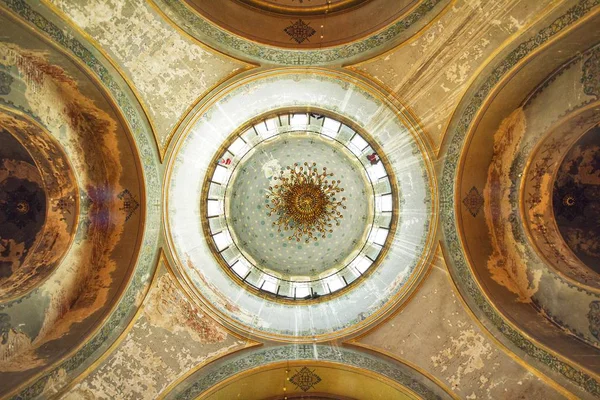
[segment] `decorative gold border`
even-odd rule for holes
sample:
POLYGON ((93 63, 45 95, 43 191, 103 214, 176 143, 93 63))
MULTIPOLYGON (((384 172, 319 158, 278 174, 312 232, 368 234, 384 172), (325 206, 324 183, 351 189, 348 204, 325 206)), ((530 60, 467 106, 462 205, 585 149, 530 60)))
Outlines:
MULTIPOLYGON (((57 140, 47 129, 33 118, 25 113, 15 108, 11 108, 5 105, 0 103, 0 112, 11 114, 36 127, 47 135, 49 141, 62 152, 68 168, 69 173, 73 175, 74 179, 75 203, 74 209, 73 226, 69 236, 69 242, 60 258, 57 259, 55 267, 50 271, 46 277, 30 288, 13 295, 12 296, 0 297, 0 304, 5 304, 27 295, 44 284, 53 274, 53 273, 60 265, 72 248, 78 229, 80 213, 80 197, 79 192, 78 177, 68 156, 61 144, 57 140)), ((32 156, 28 148, 22 143, 21 139, 11 134, 26 150, 34 162, 38 170, 41 170, 38 160, 32 156)), ((46 192, 46 219, 50 206, 50 198, 46 192)), ((39 246, 41 238, 39 234, 32 249, 32 253, 39 246)), ((40 173, 44 188, 48 186, 43 175, 40 173)), ((46 233, 47 227, 45 222, 42 229, 46 233)), ((1 15, 2 9, 0 10, 1 15)))
POLYGON ((337 362, 320 360, 286 360, 262 365, 240 372, 223 380, 214 386, 197 395, 194 399, 202 399, 212 395, 227 386, 237 381, 264 371, 290 367, 311 366, 317 368, 325 368, 336 369, 359 374, 381 382, 414 399, 421 399, 422 397, 407 387, 386 376, 377 373, 373 371, 337 362))
MULTIPOLYGON (((545 134, 540 138, 529 154, 530 154, 522 172, 523 176, 519 183, 519 210, 522 220, 523 230, 530 243, 538 255, 545 263, 548 266, 563 279, 573 285, 584 289, 593 293, 600 294, 600 287, 594 287, 580 281, 575 278, 568 275, 555 265, 555 263, 547 257, 545 252, 539 247, 538 240, 534 239, 529 220, 528 213, 525 209, 525 194, 524 190, 526 183, 526 179, 529 175, 532 163, 542 147, 550 137, 571 120, 576 118, 593 109, 597 109, 600 104, 600 101, 596 101, 570 113, 564 117, 557 120, 547 129, 545 134)), ((556 167, 553 172, 551 181, 555 182, 558 171, 565 157, 578 140, 592 129, 599 125, 598 121, 595 125, 583 132, 578 136, 574 138, 569 146, 561 156, 561 161, 556 167)), ((579 263, 578 267, 592 270, 580 260, 565 242, 558 229, 556 219, 552 218, 551 223, 565 245, 565 250, 569 252, 579 263)), ((553 196, 550 194, 550 203, 549 208, 552 209, 553 196)))
MULTIPOLYGON (((503 321, 537 347, 576 369, 585 373, 597 380, 600 380, 600 374, 592 371, 572 360, 566 356, 555 351, 523 331, 508 317, 496 307, 495 302, 491 300, 487 292, 482 286, 473 266, 474 264, 469 252, 465 249, 460 196, 461 177, 467 153, 464 149, 468 148, 473 133, 487 110, 487 106, 495 99, 497 93, 532 59, 536 57, 549 47, 553 45, 572 31, 578 29, 589 21, 600 15, 600 8, 591 11, 575 23, 567 27, 562 31, 557 33, 548 40, 533 50, 516 63, 495 85, 475 115, 466 133, 461 155, 456 168, 457 174, 454 184, 453 204, 460 243, 469 271, 473 278, 478 290, 484 298, 486 302, 503 321)), ((455 109, 450 121, 454 121, 458 109, 455 109)), ((463 101, 465 93, 459 102, 463 101)))
POLYGON ((263 0, 236 0, 236 1, 245 5, 251 7, 261 10, 278 14, 286 14, 292 16, 310 16, 324 14, 331 14, 337 12, 345 11, 362 5, 362 4, 372 0, 340 0, 333 4, 328 4, 317 6, 311 6, 307 7, 301 6, 287 6, 263 0))
POLYGON ((74 355, 87 343, 88 339, 98 334, 116 307, 122 300, 125 289, 130 281, 141 254, 141 247, 146 226, 147 209, 146 204, 146 188, 141 161, 141 157, 130 126, 121 109, 117 104, 110 93, 96 75, 90 71, 84 63, 58 44, 52 41, 34 27, 23 20, 11 10, 0 6, 0 14, 7 16, 25 29, 29 31, 41 41, 65 56, 83 75, 90 79, 99 92, 105 99, 121 123, 134 156, 134 161, 137 167, 138 179, 140 186, 140 206, 143 214, 140 218, 138 239, 135 245, 135 255, 130 263, 130 269, 129 276, 125 278, 118 292, 114 297, 113 305, 105 314, 83 337, 79 344, 74 347, 64 355, 45 367, 40 371, 24 381, 5 395, 9 397, 14 396, 28 386, 32 384, 43 375, 74 355))
POLYGON ((260 72, 235 82, 230 82, 218 91, 197 110, 195 116, 188 121, 186 125, 181 127, 182 131, 178 138, 165 171, 163 183, 163 224, 167 246, 181 277, 186 283, 190 291, 190 295, 209 309, 214 318, 227 325, 232 326, 243 331, 248 331, 247 326, 230 318, 219 311, 198 291, 186 271, 174 248, 174 244, 171 234, 168 214, 169 184, 171 180, 175 156, 185 139, 202 114, 231 91, 246 84, 270 77, 288 75, 300 73, 324 76, 341 80, 358 86, 388 106, 400 121, 409 122, 405 125, 421 152, 428 172, 429 186, 431 198, 431 211, 428 236, 425 242, 423 252, 413 272, 403 286, 404 290, 400 291, 369 317, 353 325, 328 334, 319 335, 311 337, 296 337, 253 330, 253 336, 265 340, 274 340, 295 343, 310 341, 312 343, 322 342, 344 336, 376 324, 392 310, 400 301, 414 290, 420 280, 433 253, 433 245, 438 227, 438 186, 429 143, 422 133, 421 128, 411 123, 411 119, 404 114, 405 108, 393 97, 387 96, 377 87, 342 71, 337 71, 320 67, 308 67, 304 68, 288 67, 282 67, 260 72))
POLYGON ((201 206, 207 202, 211 179, 217 166, 218 161, 231 144, 246 130, 257 123, 282 114, 291 113, 306 113, 315 112, 338 121, 346 125, 362 136, 379 156, 389 178, 392 197, 392 217, 387 238, 379 254, 365 273, 344 287, 332 293, 322 295, 315 299, 298 299, 294 300, 273 295, 267 292, 260 290, 241 280, 239 276, 231 271, 231 267, 227 264, 216 247, 215 243, 210 239, 212 235, 207 215, 201 214, 201 222, 205 239, 214 258, 232 280, 242 288, 265 300, 283 304, 297 305, 321 303, 336 299, 367 279, 377 268, 389 251, 395 235, 399 218, 399 200, 397 180, 393 169, 383 150, 369 133, 347 118, 327 110, 316 107, 300 107, 286 107, 273 110, 253 118, 231 133, 215 153, 208 167, 202 186, 200 198, 201 206))

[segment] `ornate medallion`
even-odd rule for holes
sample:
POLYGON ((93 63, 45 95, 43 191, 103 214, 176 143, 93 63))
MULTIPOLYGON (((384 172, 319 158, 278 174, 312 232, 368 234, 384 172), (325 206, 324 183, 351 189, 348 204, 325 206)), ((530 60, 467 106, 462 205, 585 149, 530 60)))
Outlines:
POLYGON ((306 367, 304 367, 290 378, 290 382, 294 384, 298 388, 305 392, 312 388, 322 380, 312 369, 312 371, 306 367))
POLYGON ((592 334, 596 339, 600 340, 600 301, 592 301, 589 305, 589 311, 587 316, 589 323, 589 329, 592 334))
POLYGON ((276 184, 270 187, 266 197, 271 202, 266 204, 266 208, 270 210, 268 216, 276 215, 278 219, 271 224, 278 227, 278 232, 285 231, 292 231, 288 239, 299 242, 303 239, 308 244, 311 240, 316 241, 320 238, 325 238, 327 233, 333 233, 333 225, 339 226, 343 215, 337 208, 347 209, 343 204, 347 198, 336 199, 337 195, 345 190, 339 186, 341 181, 327 178, 332 178, 334 174, 327 172, 327 168, 323 167, 320 174, 314 162, 310 166, 306 161, 302 167, 296 162, 293 168, 289 166, 278 175, 274 180, 276 184))

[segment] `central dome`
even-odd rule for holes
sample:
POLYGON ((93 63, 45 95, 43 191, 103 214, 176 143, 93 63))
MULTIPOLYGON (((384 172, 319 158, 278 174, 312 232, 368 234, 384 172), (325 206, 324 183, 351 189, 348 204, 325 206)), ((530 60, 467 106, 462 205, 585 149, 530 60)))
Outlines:
POLYGON ((258 337, 280 340, 327 340, 360 331, 390 312, 409 297, 424 272, 433 253, 436 199, 429 150, 405 114, 376 91, 345 74, 314 73, 287 69, 276 72, 249 76, 217 96, 212 103, 198 112, 178 140, 167 173, 165 190, 167 242, 186 284, 198 299, 235 328, 250 331, 258 337))
POLYGON ((390 181, 385 155, 374 147, 365 133, 361 133, 331 117, 311 112, 298 112, 266 117, 234 133, 218 151, 203 190, 206 196, 205 233, 212 238, 212 250, 226 272, 245 287, 280 299, 307 300, 334 293, 350 285, 379 263, 392 228, 393 212, 393 186, 390 181))
POLYGON ((368 179, 365 169, 357 157, 339 142, 316 133, 303 132, 283 134, 257 145, 236 167, 227 189, 226 217, 234 241, 249 261, 265 272, 290 281, 319 279, 322 274, 330 275, 349 263, 364 245, 373 220, 373 189, 368 179))

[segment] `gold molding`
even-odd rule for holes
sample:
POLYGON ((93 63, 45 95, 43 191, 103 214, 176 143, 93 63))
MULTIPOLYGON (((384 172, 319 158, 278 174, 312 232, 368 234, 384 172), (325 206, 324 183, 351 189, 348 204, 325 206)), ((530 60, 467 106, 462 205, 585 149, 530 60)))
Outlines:
POLYGON ((410 294, 401 304, 377 323, 365 329, 358 334, 342 342, 345 344, 353 345, 361 339, 378 330, 382 325, 387 323, 403 311, 419 292, 434 269, 437 256, 441 251, 440 244, 438 243, 431 259, 425 271, 424 271, 422 279, 417 282, 410 294))
MULTIPOLYGON (((389 177, 392 197, 392 216, 388 235, 380 253, 368 270, 354 281, 333 293, 322 295, 318 298, 309 300, 299 299, 292 300, 273 295, 255 288, 249 284, 241 281, 239 276, 231 271, 231 267, 227 264, 216 247, 214 242, 210 240, 211 234, 208 218, 205 214, 201 215, 201 222, 205 239, 214 258, 228 276, 242 288, 265 300, 283 304, 296 305, 309 305, 321 303, 336 299, 362 283, 377 269, 388 253, 396 233, 399 216, 399 192, 395 173, 384 151, 368 132, 347 118, 317 107, 305 107, 300 106, 278 108, 256 116, 232 132, 216 151, 208 167, 202 186, 200 197, 201 206, 207 202, 211 179, 217 166, 217 162, 230 145, 250 127, 261 121, 287 113, 302 112, 307 113, 314 112, 333 119, 346 125, 362 136, 378 155, 389 177)), ((253 265, 256 269, 261 269, 253 265)))
MULTIPOLYGON (((207 313, 209 317, 217 323, 230 335, 240 341, 244 341, 247 343, 242 347, 227 352, 227 353, 208 358, 201 363, 188 370, 183 373, 160 392, 157 399, 162 400, 176 387, 194 373, 204 367, 220 359, 250 348, 259 347, 263 345, 262 344, 231 330, 225 325, 220 323, 218 319, 214 318, 211 314, 207 313)), ((167 271, 166 273, 170 274, 179 290, 181 290, 182 294, 193 304, 198 305, 185 289, 171 265, 165 257, 164 265, 167 271)), ((204 311, 207 307, 199 306, 204 311)))
MULTIPOLYGON (((486 303, 500 316, 504 322, 536 346, 577 370, 582 372, 600 381, 600 373, 592 371, 571 359, 566 355, 560 354, 522 330, 508 317, 497 308, 495 302, 491 300, 487 292, 483 287, 473 266, 474 264, 470 254, 466 249, 462 219, 462 212, 459 189, 462 182, 461 172, 463 171, 467 154, 466 148, 468 148, 473 135, 487 110, 487 106, 494 100, 498 92, 505 86, 508 81, 512 80, 523 67, 549 47, 574 30, 579 28, 600 15, 600 8, 596 8, 562 31, 558 32, 547 41, 536 48, 516 63, 495 85, 490 91, 474 117, 465 135, 460 157, 456 168, 457 174, 454 184, 453 195, 453 204, 456 221, 456 227, 462 251, 465 257, 466 265, 478 290, 485 299, 486 303)), ((451 121, 455 119, 453 114, 451 121)))
MULTIPOLYGON (((379 89, 347 73, 319 67, 298 68, 294 67, 282 67, 256 73, 239 81, 229 82, 226 86, 221 88, 196 111, 196 115, 188 121, 174 146, 173 154, 177 154, 182 144, 192 128, 204 112, 225 96, 229 92, 245 84, 270 77, 300 73, 325 76, 350 83, 363 89, 388 106, 397 118, 404 123, 424 158, 424 162, 428 172, 429 186, 431 198, 431 211, 429 228, 423 251, 413 272, 401 290, 368 318, 353 325, 331 333, 319 335, 312 337, 296 337, 253 330, 253 335, 264 340, 272 340, 295 343, 302 342, 322 342, 347 335, 370 326, 374 326, 386 315, 408 294, 414 290, 415 284, 422 279, 423 274, 433 253, 433 243, 435 239, 438 226, 438 187, 433 162, 427 142, 403 112, 404 107, 396 102, 394 98, 390 98, 380 93, 379 89)), ((170 256, 174 259, 180 274, 193 295, 202 304, 211 310, 211 314, 222 323, 244 331, 247 326, 226 316, 208 301, 196 288, 186 271, 175 249, 171 234, 168 213, 169 184, 173 173, 173 158, 172 156, 165 170, 163 185, 163 227, 170 256)))

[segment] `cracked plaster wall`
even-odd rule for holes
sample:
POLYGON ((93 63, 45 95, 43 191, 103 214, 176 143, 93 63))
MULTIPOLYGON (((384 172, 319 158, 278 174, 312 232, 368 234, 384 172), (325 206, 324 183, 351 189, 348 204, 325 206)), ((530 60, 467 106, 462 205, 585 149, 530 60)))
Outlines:
POLYGON ((471 79, 477 76, 478 71, 503 43, 519 30, 534 21, 551 5, 557 3, 550 0, 531 1, 509 0, 457 0, 448 12, 444 14, 434 23, 392 52, 353 68, 387 87, 417 115, 435 148, 439 148, 451 117, 465 90, 469 87, 471 79))
POLYGON ((144 0, 49 0, 65 14, 67 18, 97 41, 109 55, 122 69, 142 97, 141 101, 146 104, 151 119, 155 127, 159 148, 164 149, 168 143, 171 132, 188 108, 214 86, 246 65, 206 49, 176 30, 144 0))
POLYGON ((438 252, 431 272, 415 297, 402 311, 367 335, 358 340, 358 345, 366 345, 370 348, 384 351, 421 368, 437 378, 460 399, 561 399, 565 397, 511 358, 492 341, 472 320, 452 287, 445 262, 438 252))
MULTIPOLYGON (((171 276, 163 269, 144 302, 143 311, 119 346, 93 371, 61 397, 68 400, 83 399, 154 399, 179 377, 187 371, 204 364, 209 361, 245 347, 248 343, 231 335, 222 327, 192 304, 180 290, 171 276)), ((47 384, 44 395, 48 396, 56 393, 66 382, 60 382, 60 378, 47 384)))

